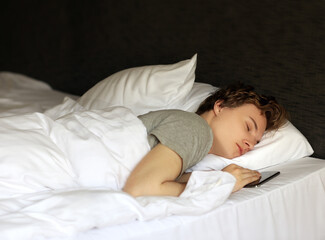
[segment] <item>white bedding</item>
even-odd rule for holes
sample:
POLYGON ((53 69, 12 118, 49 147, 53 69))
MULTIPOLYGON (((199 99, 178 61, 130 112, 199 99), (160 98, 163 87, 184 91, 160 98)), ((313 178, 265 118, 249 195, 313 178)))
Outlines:
POLYGON ((0 117, 7 116, 11 116, 17 114, 36 112, 41 112, 56 105, 61 103, 64 97, 67 96, 72 99, 77 99, 77 96, 69 94, 54 90, 47 84, 41 81, 36 80, 27 76, 15 73, 7 72, 0 72, 0 117))
POLYGON ((230 174, 223 172, 194 172, 181 197, 140 197, 136 199, 121 191, 127 177, 132 169, 149 150, 146 131, 141 121, 128 109, 121 107, 116 107, 103 110, 89 111, 84 109, 71 99, 67 100, 60 108, 69 107, 67 111, 57 111, 61 115, 56 115, 57 107, 47 111, 47 115, 39 112, 19 114, 0 118, 0 239, 37 239, 41 237, 67 236, 94 228, 128 223, 137 220, 147 220, 161 218, 172 215, 197 215, 208 211, 222 204, 228 197, 233 187, 235 180, 230 174), (68 113, 61 117, 63 112, 68 113))
POLYGON ((72 100, 75 96, 69 96, 63 104, 43 114, 44 110, 54 106, 63 101, 65 94, 51 89, 48 85, 22 76, 10 75, 0 76, 0 211, 0 239, 50 239, 54 240, 127 239, 141 240, 150 239, 271 239, 318 239, 325 239, 325 229, 322 225, 325 221, 325 161, 313 158, 304 158, 268 168, 281 171, 281 175, 257 189, 243 189, 236 193, 229 195, 234 183, 233 177, 226 173, 205 172, 195 171, 186 189, 180 198, 164 197, 142 197, 135 199, 119 190, 132 166, 148 151, 144 129, 141 123, 131 112, 123 108, 112 108, 108 111, 86 111, 72 100), (128 155, 125 159, 120 153, 128 155), (126 125, 132 129, 125 129, 126 125), (71 110, 76 111, 70 115, 71 110))

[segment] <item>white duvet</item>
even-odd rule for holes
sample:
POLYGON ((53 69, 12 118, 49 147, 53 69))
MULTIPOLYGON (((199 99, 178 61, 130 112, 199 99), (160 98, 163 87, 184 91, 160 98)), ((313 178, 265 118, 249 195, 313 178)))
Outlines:
POLYGON ((133 198, 121 190, 131 170, 149 150, 145 128, 142 123, 130 110, 120 107, 111 108, 101 111, 88 111, 82 108, 71 99, 67 99, 64 103, 44 113, 33 113, 0 118, 0 239, 43 239, 48 237, 72 235, 81 231, 139 220, 143 221, 175 214, 180 215, 195 215, 204 213, 222 204, 228 197, 233 187, 235 179, 229 174, 219 171, 194 171, 186 188, 180 197, 143 197, 133 198))

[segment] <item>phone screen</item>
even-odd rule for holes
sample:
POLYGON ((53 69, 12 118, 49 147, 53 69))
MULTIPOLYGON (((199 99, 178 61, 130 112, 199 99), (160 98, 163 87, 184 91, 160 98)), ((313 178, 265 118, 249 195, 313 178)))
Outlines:
POLYGON ((261 185, 275 177, 279 175, 281 173, 278 171, 264 171, 266 172, 261 172, 261 178, 258 180, 248 184, 243 187, 257 187, 261 185))

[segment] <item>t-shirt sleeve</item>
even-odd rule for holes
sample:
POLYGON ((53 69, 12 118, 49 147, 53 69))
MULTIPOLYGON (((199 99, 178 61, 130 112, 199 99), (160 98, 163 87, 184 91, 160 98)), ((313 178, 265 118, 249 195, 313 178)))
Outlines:
POLYGON ((208 153, 211 147, 213 139, 210 127, 204 119, 196 114, 177 110, 170 110, 165 112, 164 111, 158 112, 160 111, 155 112, 155 116, 151 116, 151 126, 148 132, 148 136, 149 142, 156 141, 166 146, 176 152, 181 157, 183 162, 181 175, 186 169, 191 167, 204 158, 208 153))

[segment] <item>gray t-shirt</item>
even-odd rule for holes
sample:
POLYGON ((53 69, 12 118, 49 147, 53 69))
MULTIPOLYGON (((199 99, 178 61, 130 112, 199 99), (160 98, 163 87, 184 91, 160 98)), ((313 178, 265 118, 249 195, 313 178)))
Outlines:
POLYGON ((208 153, 211 148, 213 140, 212 130, 205 120, 197 114, 180 110, 162 110, 158 111, 154 111, 140 116, 139 117, 147 129, 149 145, 152 148, 158 144, 159 142, 176 152, 181 157, 183 162, 181 174, 183 174, 185 170, 191 167, 203 159, 208 153))

